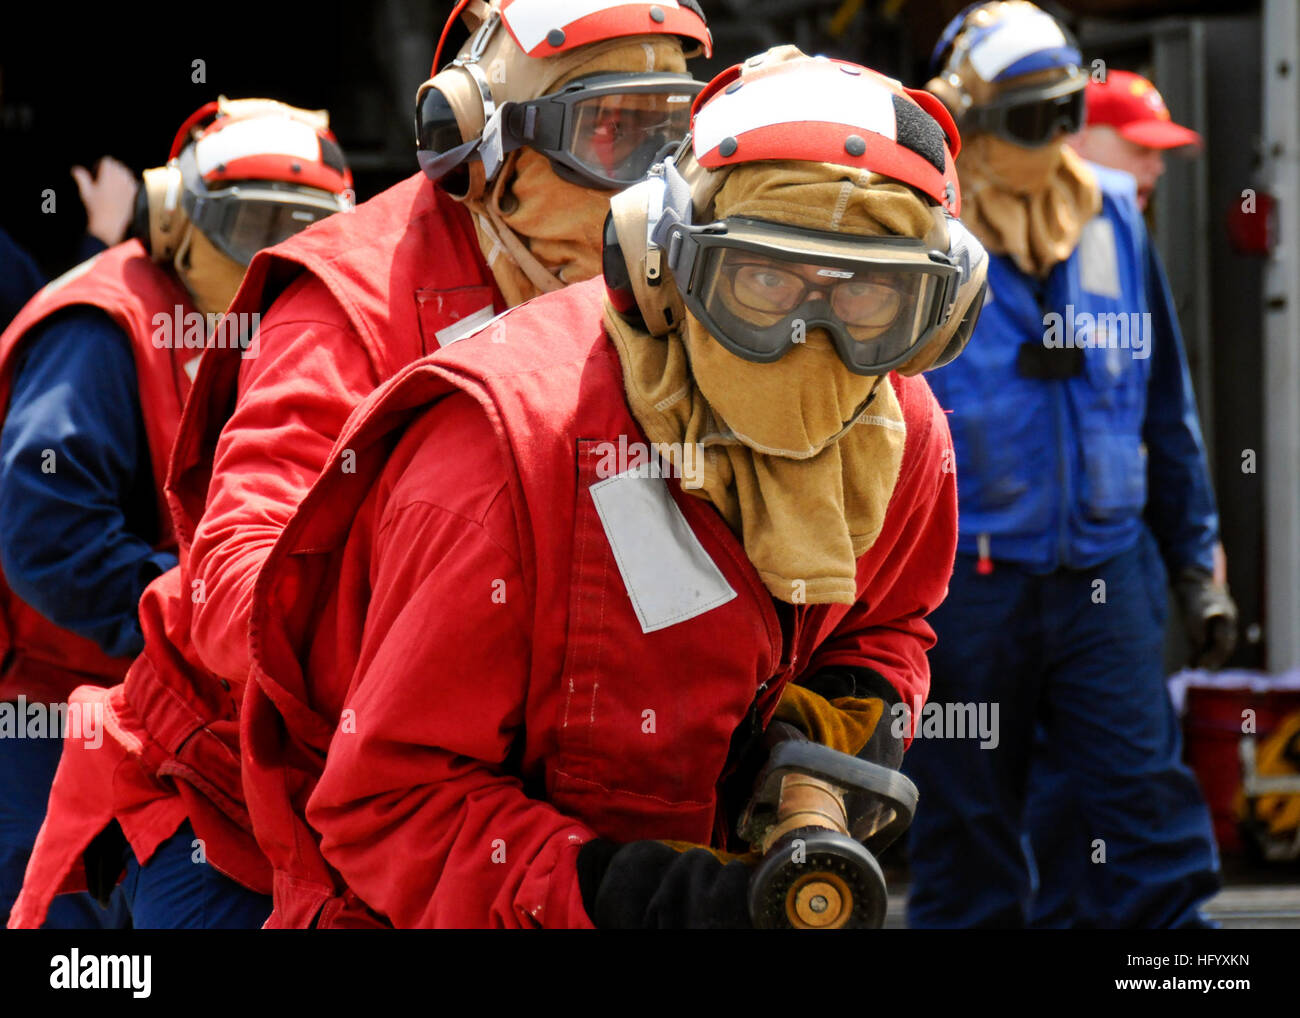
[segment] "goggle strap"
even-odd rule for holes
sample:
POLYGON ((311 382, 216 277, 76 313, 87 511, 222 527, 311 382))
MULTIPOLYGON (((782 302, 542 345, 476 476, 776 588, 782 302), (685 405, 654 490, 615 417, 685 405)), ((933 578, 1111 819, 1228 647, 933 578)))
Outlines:
POLYGON ((675 279, 680 278, 679 273, 683 268, 679 263, 680 254, 682 250, 681 235, 677 228, 682 226, 675 212, 670 209, 663 209, 652 225, 648 219, 648 231, 650 239, 647 248, 647 266, 646 271, 647 283, 652 286, 658 286, 662 281, 664 263, 666 262, 675 279))
POLYGON ((426 177, 435 182, 460 165, 470 159, 479 147, 481 139, 475 138, 445 152, 436 152, 429 150, 417 150, 417 160, 426 177))
POLYGON ((652 286, 658 286, 662 280, 665 243, 669 246, 667 262, 676 277, 677 258, 681 250, 680 233, 673 232, 675 227, 689 224, 691 208, 690 188, 677 170, 671 157, 653 166, 643 186, 647 189, 646 209, 647 213, 647 245, 646 282, 652 286))
POLYGON ((668 262, 675 279, 683 281, 678 288, 684 292, 692 280, 695 265, 699 252, 699 246, 689 232, 691 228, 684 225, 680 228, 674 231, 669 239, 668 262))
POLYGON ((193 224, 205 233, 209 232, 212 226, 208 221, 208 200, 204 197, 195 195, 187 190, 182 199, 182 205, 185 209, 186 215, 193 224))
POLYGON ((678 170, 675 159, 669 158, 663 162, 663 177, 665 185, 665 208, 673 212, 678 221, 688 225, 692 223, 692 197, 690 185, 678 170))
POLYGON ((479 153, 486 179, 490 181, 494 179, 504 162, 506 153, 513 150, 506 147, 508 139, 507 132, 503 131, 503 120, 504 106, 493 112, 485 125, 479 143, 479 153))

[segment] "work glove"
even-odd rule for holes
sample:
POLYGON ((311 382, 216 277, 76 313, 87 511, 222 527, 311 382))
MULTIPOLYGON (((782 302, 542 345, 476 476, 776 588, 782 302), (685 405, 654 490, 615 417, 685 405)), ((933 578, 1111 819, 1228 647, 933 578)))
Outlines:
MULTIPOLYGON (((892 685, 872 669, 854 667, 824 669, 785 687, 775 713, 773 725, 782 724, 792 727, 812 741, 848 755, 898 771, 903 759, 905 725, 900 723, 891 707, 900 700, 892 685)), ((847 802, 849 830, 858 833, 879 831, 893 816, 893 811, 874 796, 865 799, 855 798, 847 802)))
POLYGON ((776 744, 788 740, 810 740, 851 755, 898 770, 903 758, 902 726, 895 725, 892 705, 901 701, 888 681, 870 669, 853 667, 826 668, 785 687, 772 721, 766 730, 756 734, 738 731, 729 756, 736 762, 722 788, 722 803, 729 830, 734 832, 742 812, 753 793, 756 782, 776 744))
POLYGON ((748 905, 748 887, 757 856, 738 856, 687 843, 646 840, 622 845, 600 838, 582 845, 577 860, 580 891, 587 914, 598 929, 752 929, 748 905))
POLYGON ((1225 586, 1215 583, 1210 573, 1202 568, 1191 566, 1183 569, 1174 581, 1173 588, 1182 616, 1188 639, 1192 665, 1197 668, 1216 669, 1222 666, 1236 646, 1238 613, 1237 607, 1225 586))
POLYGON ((815 674, 785 687, 773 719, 791 725, 814 742, 867 761, 898 769, 903 759, 903 726, 894 724, 892 705, 898 701, 897 693, 883 677, 866 668, 842 667, 823 669, 815 674))

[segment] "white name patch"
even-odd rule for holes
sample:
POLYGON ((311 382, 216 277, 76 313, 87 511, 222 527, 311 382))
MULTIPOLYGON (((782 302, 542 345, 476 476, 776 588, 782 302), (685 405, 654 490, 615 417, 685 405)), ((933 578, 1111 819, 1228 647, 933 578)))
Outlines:
POLYGON ((643 632, 650 633, 704 614, 738 596, 696 537, 670 493, 664 479, 629 472, 592 484, 589 490, 643 632))

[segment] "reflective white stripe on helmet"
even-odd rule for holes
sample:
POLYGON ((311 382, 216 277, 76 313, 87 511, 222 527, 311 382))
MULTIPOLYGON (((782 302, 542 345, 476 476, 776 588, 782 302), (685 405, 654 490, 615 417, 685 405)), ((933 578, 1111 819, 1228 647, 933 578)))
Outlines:
POLYGON ((1067 41, 1057 22, 1044 12, 1016 8, 1004 21, 994 27, 971 47, 970 64, 983 80, 992 81, 1003 71, 1022 58, 1039 51, 1066 46, 1067 41))
MULTIPOLYGON (((629 3, 624 0, 516 0, 502 9, 501 16, 524 51, 530 52, 545 39, 551 30, 562 29, 588 15, 618 7, 646 7, 646 0, 636 3, 629 3)), ((674 0, 654 0, 662 8, 679 9, 680 5, 674 0)))
POLYGON ((694 533, 661 477, 646 476, 634 470, 597 482, 589 490, 643 633, 660 630, 703 614, 736 598, 735 592, 694 533))
POLYGON ((834 74, 833 88, 827 88, 825 78, 820 74, 807 73, 800 75, 777 74, 751 79, 734 93, 718 96, 698 112, 693 126, 694 148, 697 158, 711 151, 727 137, 738 138, 748 131, 780 124, 802 124, 811 121, 844 124, 897 141, 897 125, 893 103, 894 93, 878 82, 865 77, 846 74, 827 64, 827 75, 834 74))
POLYGON ((220 165, 231 163, 239 159, 258 155, 277 154, 315 162, 321 159, 320 143, 316 131, 307 125, 288 117, 259 117, 234 122, 199 139, 195 145, 195 158, 199 173, 204 176, 220 165))

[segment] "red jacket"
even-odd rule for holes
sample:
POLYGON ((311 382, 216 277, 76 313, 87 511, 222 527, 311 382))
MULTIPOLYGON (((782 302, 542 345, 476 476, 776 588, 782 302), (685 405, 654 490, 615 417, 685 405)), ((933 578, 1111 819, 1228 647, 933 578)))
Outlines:
MULTIPOLYGON (((39 291, 0 336, 0 408, 7 408, 16 360, 33 329, 56 313, 72 306, 89 305, 105 311, 129 338, 135 364, 140 403, 158 498, 160 527, 156 548, 174 548, 163 492, 167 461, 190 382, 183 365, 199 352, 155 342, 155 316, 193 313, 191 298, 172 275, 153 263, 136 240, 116 246, 75 268, 39 291)), ((64 702, 75 687, 84 683, 106 685, 118 682, 126 672, 130 660, 110 658, 92 641, 57 626, 17 597, 0 576, 0 660, 5 661, 0 676, 0 701, 22 696, 49 702, 64 702)))
POLYGON ((241 790, 237 720, 244 687, 249 593, 263 557, 320 470, 349 413, 366 395, 408 363, 452 338, 463 318, 504 305, 480 252, 468 213, 418 174, 346 214, 337 215, 256 256, 228 313, 263 316, 248 350, 215 348, 204 353, 173 449, 166 491, 180 548, 180 567, 151 584, 140 603, 146 649, 131 668, 119 701, 108 705, 137 770, 120 769, 110 755, 57 775, 47 829, 42 832, 15 915, 37 918, 95 832, 85 816, 85 784, 111 780, 112 815, 120 819, 161 787, 177 804, 166 820, 149 822, 131 844, 144 862, 178 809, 189 818, 213 866, 251 889, 270 892, 270 869, 255 841, 241 790))
POLYGON ((320 479, 282 534, 259 579, 250 636, 254 665, 243 717, 245 788, 260 840, 275 868, 273 925, 352 925, 368 918, 363 903, 394 926, 586 926, 575 870, 576 849, 595 834, 621 841, 656 838, 724 844, 717 793, 733 732, 747 717, 769 720, 785 682, 832 665, 867 666, 888 677, 906 703, 928 692, 929 613, 945 595, 955 550, 956 504, 947 425, 924 380, 891 377, 909 429, 900 474, 880 538, 859 561, 856 604, 777 606, 720 514, 672 480, 600 477, 608 444, 646 442, 625 402, 620 361, 601 324, 603 282, 596 280, 529 302, 470 340, 414 364, 366 402, 352 418, 320 479))

